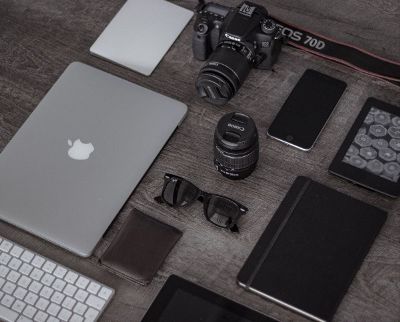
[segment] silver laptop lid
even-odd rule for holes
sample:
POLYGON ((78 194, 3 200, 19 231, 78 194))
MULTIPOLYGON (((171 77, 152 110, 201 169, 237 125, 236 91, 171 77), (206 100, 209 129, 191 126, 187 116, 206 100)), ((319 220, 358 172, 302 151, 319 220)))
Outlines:
POLYGON ((74 63, 69 66, 0 155, 0 218, 82 256, 89 256, 102 235, 176 128, 184 118, 187 108, 184 104, 96 69, 80 63, 74 63))
POLYGON ((189 21, 193 15, 192 11, 183 8, 164 0, 128 0, 102 33, 89 50, 92 54, 113 62, 148 76, 152 73, 155 68, 189 21))

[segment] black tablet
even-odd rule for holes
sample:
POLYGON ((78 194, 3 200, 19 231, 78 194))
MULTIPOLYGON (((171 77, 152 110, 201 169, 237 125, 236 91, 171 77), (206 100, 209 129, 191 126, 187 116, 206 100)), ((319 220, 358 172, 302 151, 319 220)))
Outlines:
POLYGON ((329 168, 330 172, 360 185, 392 197, 398 197, 400 193, 400 108, 386 103, 373 98, 369 98, 366 102, 344 141, 341 147, 329 168))
POLYGON ((250 309, 199 286, 172 274, 168 279, 147 312, 142 322, 235 322, 277 322, 277 320, 265 316, 250 309))

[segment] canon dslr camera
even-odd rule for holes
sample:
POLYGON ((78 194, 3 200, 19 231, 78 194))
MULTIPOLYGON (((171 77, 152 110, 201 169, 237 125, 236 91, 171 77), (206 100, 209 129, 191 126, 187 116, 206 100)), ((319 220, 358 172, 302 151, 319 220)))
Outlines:
POLYGON ((197 9, 197 17, 194 28, 193 43, 193 51, 195 59, 202 60, 209 59, 200 72, 196 82, 196 87, 199 95, 214 104, 219 105, 225 104, 238 90, 248 75, 251 68, 270 69, 276 61, 281 50, 282 38, 281 28, 270 18, 266 9, 259 5, 245 1, 235 9, 214 3, 200 3, 197 9))

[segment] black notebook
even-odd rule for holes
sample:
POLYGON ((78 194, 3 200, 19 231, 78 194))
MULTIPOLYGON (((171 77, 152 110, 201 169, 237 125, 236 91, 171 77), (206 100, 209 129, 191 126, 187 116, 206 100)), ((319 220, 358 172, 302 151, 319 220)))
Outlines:
POLYGON ((338 306, 386 219, 386 212, 334 190, 305 177, 298 177, 287 194, 238 275, 238 283, 245 288, 286 307, 317 321, 331 321, 338 306))

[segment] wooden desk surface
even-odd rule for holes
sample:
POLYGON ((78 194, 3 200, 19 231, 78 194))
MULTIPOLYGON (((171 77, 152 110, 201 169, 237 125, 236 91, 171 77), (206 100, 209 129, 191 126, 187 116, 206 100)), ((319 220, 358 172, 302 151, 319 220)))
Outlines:
MULTIPOLYGON (((0 234, 112 286, 117 290, 115 298, 104 314, 102 321, 140 321, 147 309, 169 275, 173 273, 198 283, 225 296, 283 321, 304 321, 305 319, 243 290, 236 285, 235 277, 297 175, 306 175, 338 190, 387 210, 389 214, 387 221, 339 308, 334 321, 400 321, 400 202, 352 185, 328 174, 327 168, 367 97, 372 96, 400 106, 400 87, 368 77, 294 49, 285 47, 273 72, 253 70, 238 94, 227 106, 217 107, 207 104, 196 96, 194 82, 202 63, 194 60, 191 51, 192 21, 169 51, 151 77, 145 77, 90 56, 89 48, 125 0, 34 0, 0 0, 0 152, 9 141, 62 72, 72 61, 81 61, 182 101, 189 106, 189 113, 186 120, 165 148, 124 207, 94 255, 89 260, 81 259, 59 248, 4 223, 0 223, 0 234), (182 230, 184 234, 149 287, 144 287, 133 284, 114 276, 97 265, 97 258, 107 246, 133 206, 182 230), (313 68, 346 81, 348 87, 333 116, 313 150, 307 154, 265 137, 264 133, 300 76, 308 68, 313 68), (235 183, 216 173, 212 163, 213 129, 223 113, 241 111, 249 114, 255 119, 260 132, 261 153, 258 168, 248 179, 235 183), (228 195, 248 206, 251 210, 241 223, 241 233, 237 235, 214 228, 205 221, 199 203, 180 211, 157 205, 152 198, 161 191, 163 173, 167 171, 187 177, 207 191, 228 195)), ((400 60, 400 6, 398 0, 376 0, 324 1, 258 0, 276 16, 309 29, 358 45, 389 58, 400 60)), ((194 8, 195 0, 173 1, 187 8, 194 8)), ((220 1, 228 5, 236 4, 240 1, 220 1)), ((154 13, 155 20, 162 13, 154 13)))

